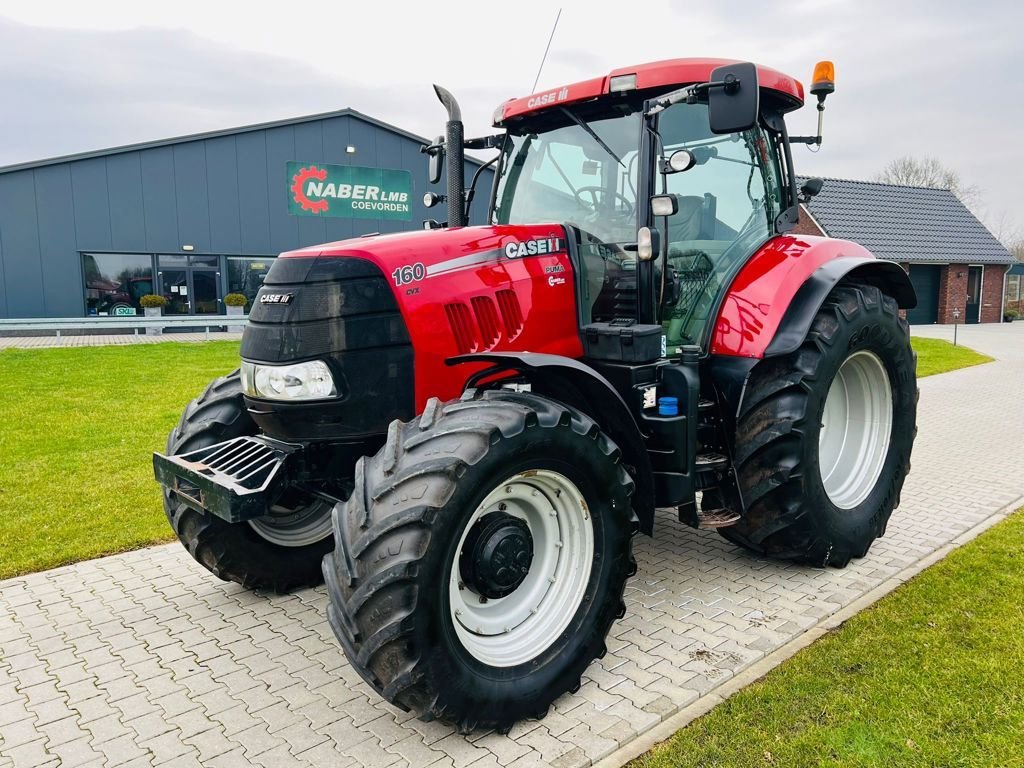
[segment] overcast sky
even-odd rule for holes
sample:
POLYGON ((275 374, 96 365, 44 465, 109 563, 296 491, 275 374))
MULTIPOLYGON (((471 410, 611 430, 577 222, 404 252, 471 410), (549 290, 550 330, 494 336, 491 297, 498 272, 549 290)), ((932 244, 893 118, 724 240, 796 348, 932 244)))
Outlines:
MULTIPOLYGON (((34 2, 0 0, 0 95, 0 165, 52 156, 347 107, 351 107, 425 136, 443 129, 444 113, 429 87, 433 81, 447 86, 461 101, 469 136, 488 132, 491 113, 502 100, 530 92, 559 2, 337 2, 275 3, 184 0, 163 3, 62 0, 34 2)), ((607 3, 561 0, 562 15, 538 89, 601 75, 614 67, 679 56, 717 56, 758 61, 808 81, 815 60, 828 57, 836 63, 837 87, 825 116, 825 144, 817 155, 797 146, 794 163, 800 173, 869 179, 893 159, 907 154, 935 156, 981 190, 980 215, 998 236, 1024 236, 1024 3, 1003 0, 969 3, 958 0, 796 0, 777 4, 740 0, 727 3, 660 0, 607 3)), ((791 133, 813 133, 816 112, 809 106, 789 118, 791 133)))

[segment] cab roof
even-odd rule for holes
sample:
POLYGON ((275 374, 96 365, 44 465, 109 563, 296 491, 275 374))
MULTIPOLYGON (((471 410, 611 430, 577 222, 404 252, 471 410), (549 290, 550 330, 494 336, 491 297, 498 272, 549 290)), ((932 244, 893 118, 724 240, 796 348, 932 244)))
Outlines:
MULTIPOLYGON (((738 63, 738 59, 678 58, 619 68, 604 76, 542 91, 529 96, 511 99, 499 106, 494 115, 494 125, 500 127, 508 120, 538 112, 555 105, 562 106, 595 98, 612 92, 610 88, 612 79, 626 75, 636 75, 636 85, 630 92, 652 89, 664 89, 709 81, 713 70, 721 66, 738 63)), ((804 102, 804 88, 799 81, 772 68, 757 65, 759 87, 774 92, 780 97, 786 111, 799 108, 804 102)))

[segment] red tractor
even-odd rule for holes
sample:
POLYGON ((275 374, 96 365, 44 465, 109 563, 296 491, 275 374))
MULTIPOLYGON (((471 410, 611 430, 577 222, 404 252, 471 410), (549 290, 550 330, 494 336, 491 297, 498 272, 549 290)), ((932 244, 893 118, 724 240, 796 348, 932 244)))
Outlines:
MULTIPOLYGON (((915 357, 900 309, 915 306, 915 294, 904 271, 852 242, 793 234, 800 203, 821 189, 820 179, 797 186, 790 145, 821 142, 817 137, 789 137, 783 116, 804 104, 803 85, 773 69, 724 60, 680 59, 638 66, 502 104, 493 120, 503 134, 465 141, 457 103, 445 89, 436 89, 449 114, 445 138, 427 149, 432 182, 447 162, 446 198, 448 223, 427 222, 428 231, 364 237, 285 253, 271 267, 243 332, 241 370, 215 381, 187 409, 155 464, 170 524, 193 557, 216 575, 250 587, 282 591, 326 581, 330 622, 351 664, 387 700, 424 718, 501 731, 523 717, 541 717, 557 696, 577 689, 586 666, 604 653, 608 629, 624 613, 623 586, 636 569, 630 542, 637 531, 653 536, 656 508, 670 508, 690 527, 715 527, 726 539, 757 553, 836 568, 866 554, 898 504, 916 431, 915 357), (498 149, 486 226, 466 226, 473 191, 463 189, 465 147, 498 149)), ((833 87, 830 63, 821 64, 812 87, 820 108, 833 87)))

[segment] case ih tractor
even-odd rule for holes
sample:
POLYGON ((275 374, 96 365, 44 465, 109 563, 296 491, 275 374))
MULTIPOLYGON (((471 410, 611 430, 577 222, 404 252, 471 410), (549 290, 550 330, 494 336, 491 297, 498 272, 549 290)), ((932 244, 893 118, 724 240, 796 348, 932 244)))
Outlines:
MULTIPOLYGON (((851 242, 792 234, 801 201, 820 190, 820 179, 797 187, 790 145, 821 142, 817 137, 789 137, 783 117, 805 101, 801 83, 770 68, 720 60, 680 59, 615 70, 609 75, 504 103, 494 116, 501 135, 464 141, 458 106, 447 90, 436 89, 449 114, 445 138, 427 148, 432 182, 447 161, 447 225, 427 221, 427 231, 362 237, 281 254, 265 278, 242 338, 240 371, 215 381, 186 410, 155 465, 170 523, 194 559, 218 576, 257 589, 282 591, 326 581, 330 623, 350 662, 380 695, 404 709, 461 727, 505 730, 522 717, 540 717, 603 652, 609 627, 624 613, 623 586, 636 569, 630 542, 637 531, 654 536, 655 509, 671 509, 689 526, 716 528, 727 540, 760 554, 836 568, 866 554, 898 503, 916 430, 915 357, 899 309, 915 306, 914 292, 904 271, 851 242), (498 148, 486 226, 466 226, 473 193, 463 188, 465 148, 498 148)), ((827 61, 816 69, 812 92, 820 111, 834 79, 827 61)))

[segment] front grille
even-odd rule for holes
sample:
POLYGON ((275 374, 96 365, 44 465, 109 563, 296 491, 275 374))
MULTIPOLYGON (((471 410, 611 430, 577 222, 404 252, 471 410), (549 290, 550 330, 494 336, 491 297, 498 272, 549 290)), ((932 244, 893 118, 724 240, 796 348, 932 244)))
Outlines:
POLYGON ((410 345, 410 340, 391 287, 382 273, 371 263, 355 257, 318 257, 311 259, 278 259, 267 274, 263 286, 257 294, 243 338, 242 353, 243 358, 268 362, 287 362, 324 356, 341 350, 370 349, 410 345), (267 294, 291 294, 288 303, 261 303, 261 297, 267 294), (301 282, 302 275, 314 278, 315 282, 301 282), (296 265, 292 262, 315 262, 296 265))
POLYGON ((392 418, 409 419, 413 417, 414 381, 412 343, 389 281, 375 264, 359 257, 324 256, 308 258, 280 258, 273 263, 255 300, 243 335, 241 353, 247 361, 278 364, 318 359, 328 364, 341 397, 304 404, 289 404, 248 398, 251 413, 265 433, 283 440, 360 439, 385 433, 392 418), (259 299, 266 294, 291 294, 290 301, 263 304, 259 299))

